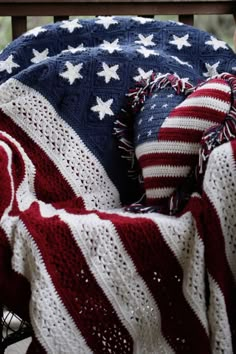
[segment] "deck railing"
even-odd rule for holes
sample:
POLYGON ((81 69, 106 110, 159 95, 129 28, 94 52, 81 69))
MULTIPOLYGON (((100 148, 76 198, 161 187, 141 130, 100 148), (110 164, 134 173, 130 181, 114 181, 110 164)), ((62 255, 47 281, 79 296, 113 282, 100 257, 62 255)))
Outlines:
POLYGON ((27 16, 54 16, 54 21, 58 21, 67 19, 71 16, 116 15, 173 15, 178 15, 181 22, 194 25, 194 15, 199 14, 236 14, 236 4, 235 0, 194 0, 129 0, 71 0, 17 0, 0 0, 0 16, 11 16, 12 20, 12 30, 13 38, 15 38, 27 30, 27 16))

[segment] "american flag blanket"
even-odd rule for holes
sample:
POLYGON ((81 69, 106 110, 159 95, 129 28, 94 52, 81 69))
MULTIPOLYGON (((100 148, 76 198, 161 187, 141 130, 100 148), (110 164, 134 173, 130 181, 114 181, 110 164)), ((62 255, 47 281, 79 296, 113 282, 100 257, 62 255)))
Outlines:
POLYGON ((113 132, 113 124, 123 106, 125 94, 131 86, 155 72, 176 74, 194 85, 205 79, 224 72, 233 74, 236 70, 236 56, 224 42, 205 32, 174 22, 161 22, 143 18, 98 17, 90 20, 75 19, 33 29, 10 44, 0 55, 0 181, 0 272, 1 302, 31 323, 34 335, 28 353, 76 354, 89 353, 136 353, 142 354, 177 353, 196 354, 236 352, 236 172, 236 140, 228 141, 211 152, 203 182, 202 194, 194 192, 184 210, 177 216, 169 216, 158 213, 133 214, 122 209, 122 205, 132 203, 140 193, 138 184, 127 177, 127 165, 121 157, 113 132))

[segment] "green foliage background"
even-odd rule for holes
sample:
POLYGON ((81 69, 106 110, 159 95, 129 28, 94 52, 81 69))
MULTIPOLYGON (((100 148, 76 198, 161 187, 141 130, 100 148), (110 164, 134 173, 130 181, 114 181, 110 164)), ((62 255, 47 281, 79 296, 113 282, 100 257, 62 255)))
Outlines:
MULTIPOLYGON (((226 41, 233 48, 233 35, 235 27, 235 23, 232 15, 213 15, 207 16, 201 15, 203 16, 195 16, 195 26, 199 28, 203 29, 213 34, 220 39, 226 41)), ((11 19, 8 17, 0 17, 0 49, 6 46, 11 40, 11 19)), ((53 22, 53 17, 29 17, 28 24, 28 29, 41 25, 53 22)), ((166 20, 166 19, 177 20, 177 16, 156 16, 157 19, 166 20)))

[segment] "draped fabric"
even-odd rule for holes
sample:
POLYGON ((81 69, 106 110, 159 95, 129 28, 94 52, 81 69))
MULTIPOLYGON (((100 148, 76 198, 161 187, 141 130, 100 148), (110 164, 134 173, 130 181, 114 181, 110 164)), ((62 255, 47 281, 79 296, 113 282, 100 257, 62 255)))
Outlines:
POLYGON ((175 72, 182 78, 188 77, 192 84, 209 76, 226 71, 233 74, 236 64, 235 55, 225 43, 204 32, 176 23, 137 18, 100 17, 93 20, 73 20, 34 29, 9 45, 0 55, 0 181, 0 268, 1 302, 32 323, 34 338, 28 353, 141 353, 233 353, 236 349, 236 283, 236 215, 236 176, 235 172, 236 144, 234 140, 217 147, 210 155, 203 182, 202 194, 193 193, 184 210, 177 216, 168 216, 157 213, 137 215, 124 211, 122 205, 134 200, 137 195, 135 181, 129 180, 126 165, 121 157, 112 134, 114 121, 120 110, 129 87, 148 71, 175 72))

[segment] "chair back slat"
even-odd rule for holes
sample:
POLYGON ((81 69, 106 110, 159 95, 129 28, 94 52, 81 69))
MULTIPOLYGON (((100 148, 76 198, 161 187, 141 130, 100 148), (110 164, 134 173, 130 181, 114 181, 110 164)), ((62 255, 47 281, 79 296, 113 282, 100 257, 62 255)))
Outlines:
POLYGON ((199 14, 234 14, 236 19, 236 8, 234 0, 210 0, 206 1, 202 0, 114 0, 40 0, 0 0, 0 12, 1 16, 12 16, 12 35, 13 40, 27 30, 27 16, 54 16, 54 22, 66 20, 71 16, 120 15, 178 15, 180 21, 186 24, 194 25, 194 15, 199 14))
POLYGON ((22 34, 27 31, 27 17, 25 16, 13 16, 11 17, 12 29, 12 38, 14 39, 21 35, 22 34))
POLYGON ((179 21, 188 25, 189 25, 193 26, 194 24, 194 15, 179 15, 178 17, 179 21))
POLYGON ((54 16, 54 22, 58 22, 62 21, 70 19, 69 18, 69 16, 54 16))

